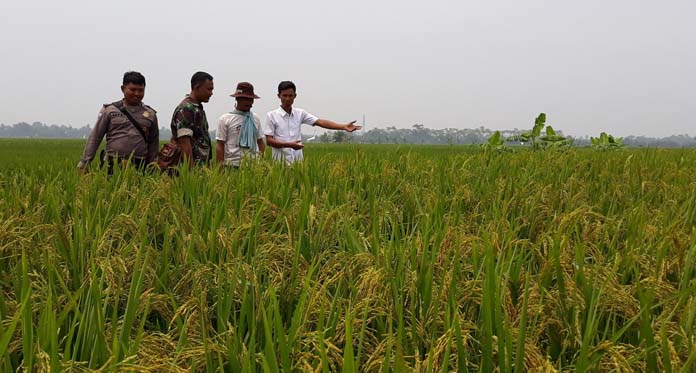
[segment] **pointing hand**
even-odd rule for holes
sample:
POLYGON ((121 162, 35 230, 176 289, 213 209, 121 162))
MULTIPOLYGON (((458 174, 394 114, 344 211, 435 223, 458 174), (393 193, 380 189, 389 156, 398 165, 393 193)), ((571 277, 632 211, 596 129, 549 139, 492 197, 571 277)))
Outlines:
POLYGON ((345 125, 345 131, 350 132, 354 132, 354 131, 362 129, 362 126, 356 126, 355 123, 357 121, 353 121, 345 125))

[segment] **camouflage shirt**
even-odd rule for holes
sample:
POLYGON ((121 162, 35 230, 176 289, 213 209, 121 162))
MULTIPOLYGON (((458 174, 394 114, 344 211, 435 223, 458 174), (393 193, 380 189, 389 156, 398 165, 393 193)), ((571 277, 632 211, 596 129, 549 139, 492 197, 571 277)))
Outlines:
POLYGON ((208 123, 205 112, 201 103, 196 103, 187 95, 185 99, 178 105, 173 114, 171 125, 172 134, 175 139, 180 137, 191 136, 193 159, 196 163, 208 163, 212 157, 212 149, 208 123))

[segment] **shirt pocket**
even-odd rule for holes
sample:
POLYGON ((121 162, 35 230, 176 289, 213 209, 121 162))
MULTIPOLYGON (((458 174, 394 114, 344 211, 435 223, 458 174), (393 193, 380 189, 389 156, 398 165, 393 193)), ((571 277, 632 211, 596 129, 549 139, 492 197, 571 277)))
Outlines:
POLYGON ((289 137, 290 133, 290 128, 289 128, 291 125, 289 121, 284 119, 285 118, 281 118, 278 122, 276 122, 275 132, 278 137, 282 139, 286 139, 289 137))
POLYGON ((132 125, 128 119, 124 116, 121 115, 117 116, 113 116, 110 121, 109 125, 108 132, 113 135, 119 135, 128 134, 129 130, 132 125))
POLYGON ((230 125, 228 128, 227 139, 227 143, 231 146, 236 146, 237 145, 241 130, 241 124, 238 124, 234 125, 230 125))

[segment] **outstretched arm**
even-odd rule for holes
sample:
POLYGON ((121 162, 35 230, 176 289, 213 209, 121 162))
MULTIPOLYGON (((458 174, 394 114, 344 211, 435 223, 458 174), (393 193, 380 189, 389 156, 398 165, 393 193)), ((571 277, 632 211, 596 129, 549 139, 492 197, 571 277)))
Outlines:
POLYGON ((354 121, 344 124, 339 124, 335 122, 329 120, 323 119, 317 119, 314 124, 319 126, 323 128, 334 130, 343 130, 347 132, 351 132, 362 129, 362 126, 356 126, 354 121))

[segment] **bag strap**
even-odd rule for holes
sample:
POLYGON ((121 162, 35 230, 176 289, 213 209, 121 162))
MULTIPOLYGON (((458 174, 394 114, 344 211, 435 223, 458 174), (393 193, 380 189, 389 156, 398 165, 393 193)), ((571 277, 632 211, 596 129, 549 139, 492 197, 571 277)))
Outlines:
POLYGON ((140 125, 131 115, 126 109, 122 101, 118 101, 111 104, 116 107, 120 112, 126 116, 131 123, 141 135, 146 143, 149 144, 153 141, 148 138, 140 125))

